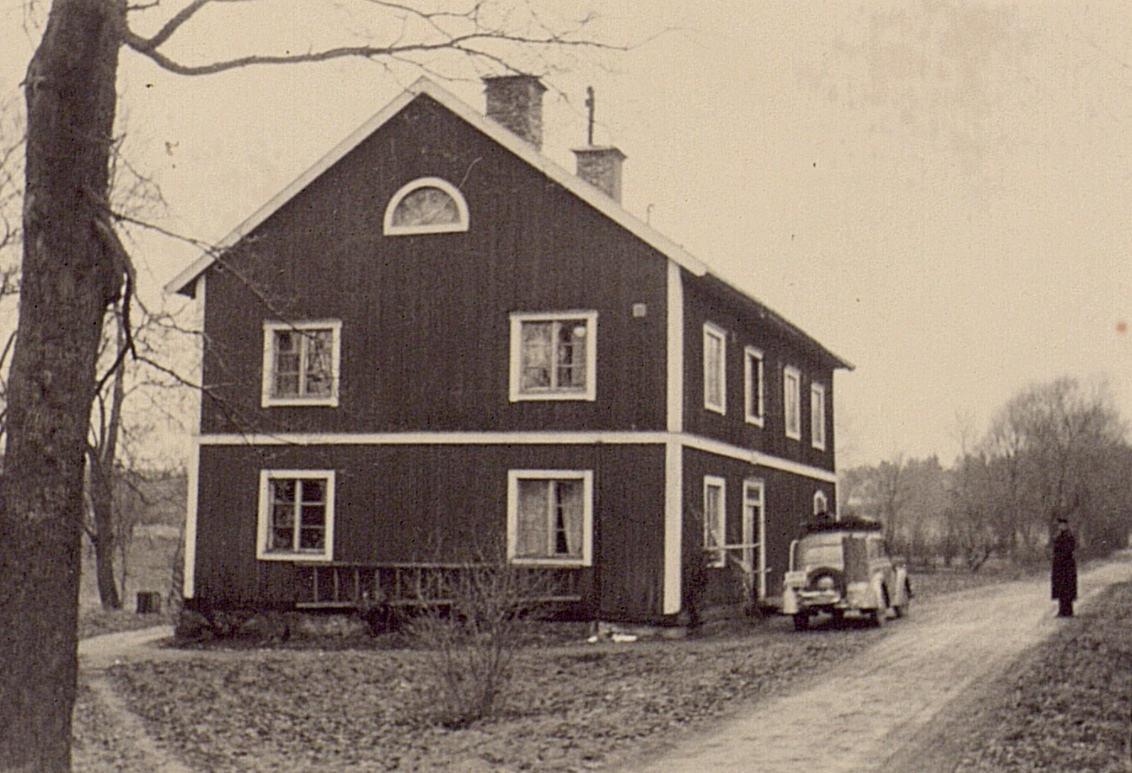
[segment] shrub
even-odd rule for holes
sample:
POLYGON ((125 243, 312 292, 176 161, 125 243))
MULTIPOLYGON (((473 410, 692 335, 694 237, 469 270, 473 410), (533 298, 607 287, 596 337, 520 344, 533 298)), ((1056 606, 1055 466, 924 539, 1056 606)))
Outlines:
POLYGON ((534 570, 509 565, 505 559, 470 563, 455 569, 445 568, 429 576, 428 587, 420 588, 418 594, 421 611, 409 624, 408 632, 425 650, 438 689, 430 698, 430 709, 439 722, 448 728, 460 728, 492 715, 498 708, 511 682, 513 657, 521 644, 523 621, 536 616, 543 604, 538 600, 546 596, 548 581, 534 570))

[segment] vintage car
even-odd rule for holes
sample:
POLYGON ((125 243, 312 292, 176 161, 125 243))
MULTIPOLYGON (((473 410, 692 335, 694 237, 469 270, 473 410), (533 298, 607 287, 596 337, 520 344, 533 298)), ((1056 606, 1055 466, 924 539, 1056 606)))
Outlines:
POLYGON ((863 519, 823 520, 806 524, 800 537, 791 543, 789 571, 784 575, 782 613, 793 616, 795 630, 805 630, 816 614, 829 614, 837 621, 847 613, 865 616, 876 626, 883 626, 890 608, 898 618, 906 615, 912 590, 903 561, 888 556, 881 524, 863 519))

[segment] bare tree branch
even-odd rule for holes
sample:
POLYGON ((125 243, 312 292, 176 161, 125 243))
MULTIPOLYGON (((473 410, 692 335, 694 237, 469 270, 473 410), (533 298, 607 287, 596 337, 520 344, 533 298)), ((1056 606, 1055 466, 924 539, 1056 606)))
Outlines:
POLYGON ((132 34, 126 37, 127 45, 151 59, 162 68, 180 75, 207 75, 251 66, 314 63, 346 58, 359 58, 368 59, 393 58, 402 59, 410 54, 453 52, 488 60, 512 68, 503 58, 481 49, 475 48, 473 44, 491 41, 511 43, 528 46, 571 46, 617 50, 626 50, 621 47, 590 41, 577 41, 559 38, 544 39, 485 32, 462 35, 438 43, 396 45, 387 47, 363 45, 338 47, 309 53, 276 55, 255 54, 199 65, 182 64, 157 51, 138 46, 132 34))
POLYGON ((207 75, 245 67, 263 65, 314 63, 345 58, 411 60, 419 66, 427 63, 412 58, 434 53, 454 53, 488 61, 514 71, 504 57, 490 50, 490 46, 500 44, 518 47, 580 47, 623 52, 628 47, 577 37, 597 17, 588 15, 558 30, 546 22, 528 3, 517 20, 511 7, 489 19, 489 5, 482 0, 476 0, 462 10, 441 9, 428 10, 392 0, 358 0, 382 11, 386 37, 390 21, 399 22, 399 30, 382 45, 367 44, 332 47, 280 54, 256 53, 203 64, 185 63, 160 50, 173 35, 208 6, 219 3, 236 3, 250 0, 193 0, 150 37, 139 35, 123 24, 121 39, 126 46, 150 59, 165 70, 184 75, 207 75))
MULTIPOLYGON (((190 4, 176 14, 154 35, 147 39, 131 34, 127 34, 127 40, 132 47, 139 51, 152 51, 164 43, 185 23, 190 19, 202 8, 212 0, 194 0, 190 4)), ((155 7, 157 3, 147 6, 147 8, 155 7)))

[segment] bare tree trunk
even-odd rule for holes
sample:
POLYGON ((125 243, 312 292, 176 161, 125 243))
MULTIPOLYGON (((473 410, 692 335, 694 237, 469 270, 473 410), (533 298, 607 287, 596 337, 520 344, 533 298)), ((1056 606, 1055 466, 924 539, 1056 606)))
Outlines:
POLYGON ((29 66, 26 89, 28 127, 21 302, 16 345, 11 366, 5 470, 0 480, 0 725, 0 771, 66 771, 70 769, 71 717, 77 677, 77 615, 83 509, 83 465, 104 309, 117 299, 121 276, 106 242, 108 162, 111 148, 119 45, 124 23, 125 0, 54 0, 42 41, 29 66))
POLYGON ((94 523, 91 539, 95 554, 96 576, 100 602, 104 609, 120 609, 122 605, 115 577, 114 562, 116 543, 113 502, 113 478, 112 468, 108 468, 98 452, 94 451, 88 455, 89 471, 90 502, 94 523))
POLYGON ((114 495, 117 449, 121 423, 121 411, 125 396, 123 363, 121 353, 126 344, 122 325, 127 323, 119 318, 116 333, 115 360, 117 364, 112 379, 109 416, 99 438, 99 444, 88 453, 89 469, 90 502, 94 523, 92 539, 96 556, 96 573, 100 602, 104 609, 121 609, 122 603, 114 573, 114 556, 118 541, 114 495))

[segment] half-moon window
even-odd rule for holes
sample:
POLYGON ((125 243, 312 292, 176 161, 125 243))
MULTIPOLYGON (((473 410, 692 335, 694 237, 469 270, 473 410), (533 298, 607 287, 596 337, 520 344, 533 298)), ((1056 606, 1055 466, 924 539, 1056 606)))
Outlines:
POLYGON ((404 186, 391 198, 384 217, 384 234, 389 235, 399 235, 460 232, 468 230, 468 208, 462 195, 454 186, 440 178, 429 177, 416 180, 404 186))

